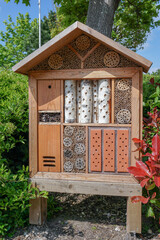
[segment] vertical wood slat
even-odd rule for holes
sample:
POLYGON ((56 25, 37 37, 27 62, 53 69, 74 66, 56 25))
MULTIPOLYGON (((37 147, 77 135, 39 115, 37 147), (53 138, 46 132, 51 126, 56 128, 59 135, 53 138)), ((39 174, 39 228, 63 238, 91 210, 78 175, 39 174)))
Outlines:
POLYGON ((128 197, 127 200, 127 231, 128 233, 131 232, 141 233, 141 226, 142 228, 141 223, 141 202, 133 203, 131 201, 131 197, 128 197))
POLYGON ((112 79, 111 82, 111 123, 115 124, 114 123, 114 81, 116 80, 112 79))
POLYGON ((30 177, 32 177, 37 173, 38 169, 38 159, 37 152, 38 154, 37 139, 38 139, 37 136, 37 81, 34 77, 30 76, 29 77, 29 165, 30 177))
POLYGON ((101 152, 101 129, 91 129, 90 134, 90 162, 91 160, 90 165, 90 167, 91 171, 100 172, 102 171, 102 167, 101 152))
POLYGON ((129 130, 117 130, 117 171, 120 172, 128 172, 127 169, 129 165, 129 130))
MULTIPOLYGON (((140 83, 140 130, 139 128, 140 134, 140 138, 142 141, 142 137, 143 123, 143 69, 140 69, 139 73, 140 75, 140 81, 139 79, 140 83)), ((140 153, 140 158, 142 161, 142 153, 140 153)))
POLYGON ((106 172, 114 172, 115 170, 115 130, 104 130, 103 133, 103 170, 106 172))
POLYGON ((29 209, 29 222, 30 224, 41 225, 44 223, 47 217, 47 199, 45 198, 35 198, 37 199, 33 199, 29 201, 31 205, 29 209))
POLYGON ((63 130, 64 114, 64 80, 61 80, 61 131, 60 129, 61 133, 61 139, 60 144, 61 150, 60 157, 61 161, 60 162, 60 168, 62 173, 63 171, 63 130))
POLYGON ((132 78, 132 113, 132 119, 131 136, 131 166, 135 166, 136 160, 137 159, 139 159, 139 153, 138 151, 134 152, 138 147, 138 145, 133 142, 132 139, 135 138, 139 138, 140 136, 139 132, 140 126, 140 100, 139 85, 139 70, 132 78))
POLYGON ((39 171, 50 172, 60 172, 60 130, 61 126, 59 125, 39 125, 38 130, 39 128, 39 140, 38 138, 39 146, 39 171))
POLYGON ((89 132, 88 126, 86 126, 86 173, 90 172, 89 171, 88 163, 89 157, 88 148, 89 140, 88 136, 89 134, 88 130, 89 132))

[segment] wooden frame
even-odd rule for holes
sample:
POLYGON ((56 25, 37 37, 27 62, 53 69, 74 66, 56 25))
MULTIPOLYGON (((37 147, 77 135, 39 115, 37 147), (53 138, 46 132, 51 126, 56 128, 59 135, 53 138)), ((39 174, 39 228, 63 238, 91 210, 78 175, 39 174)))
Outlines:
MULTIPOLYGON (((38 71, 30 72, 29 83, 29 89, 30 121, 30 174, 31 180, 40 190, 44 190, 52 192, 65 192, 70 193, 93 194, 119 196, 125 196, 128 198, 127 205, 127 232, 134 231, 141 233, 141 204, 132 205, 129 198, 134 195, 141 195, 142 193, 141 187, 135 179, 129 175, 121 174, 117 175, 111 174, 107 175, 101 174, 87 174, 87 172, 83 174, 68 174, 63 171, 63 143, 61 140, 61 173, 52 173, 38 172, 37 159, 37 154, 34 152, 37 147, 37 129, 38 125, 37 116, 37 81, 40 80, 61 79, 61 107, 62 113, 61 120, 61 137, 63 137, 63 126, 71 125, 63 122, 63 108, 64 102, 63 91, 63 80, 68 79, 72 80, 87 79, 96 79, 111 78, 112 88, 113 90, 114 83, 114 79, 125 78, 132 78, 132 124, 114 124, 114 117, 113 109, 114 103, 114 91, 112 90, 112 94, 111 103, 112 107, 111 116, 111 124, 96 124, 92 123, 88 124, 84 124, 74 123, 73 126, 86 126, 87 130, 89 126, 116 127, 131 127, 132 137, 141 137, 140 133, 142 128, 142 68, 111 68, 109 69, 100 69, 66 70, 38 71)), ((30 219, 30 223, 39 224, 44 221, 44 214, 39 214, 40 218, 33 217, 36 211, 41 212, 46 211, 45 208, 46 204, 42 204, 39 199, 36 199, 37 205, 35 209, 35 204, 34 202, 30 211, 33 211, 33 215, 30 219)), ((135 165, 135 159, 140 157, 138 152, 131 152, 131 165, 135 165)), ((133 142, 131 146, 132 151, 137 147, 133 142)), ((86 153, 86 158, 88 158, 88 149, 86 153)), ((85 170, 88 171, 88 163, 85 170)))

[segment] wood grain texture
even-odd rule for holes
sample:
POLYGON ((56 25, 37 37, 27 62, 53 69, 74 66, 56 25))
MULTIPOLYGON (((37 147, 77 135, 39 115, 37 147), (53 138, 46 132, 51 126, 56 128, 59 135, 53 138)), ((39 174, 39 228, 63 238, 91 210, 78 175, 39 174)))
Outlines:
POLYGON ((130 197, 128 197, 127 202, 127 232, 132 232, 141 233, 141 224, 142 226, 141 219, 141 204, 140 202, 136 203, 132 203, 130 197))
POLYGON ((89 169, 89 147, 88 149, 89 141, 89 130, 87 125, 86 128, 86 172, 88 175, 89 169))
POLYGON ((61 106, 61 84, 60 80, 54 81, 56 80, 46 80, 48 81, 39 80, 38 83, 38 110, 50 110, 55 111, 59 110, 60 112, 61 106))
MULTIPOLYGON (((131 105, 132 113, 132 120, 131 135, 131 139, 135 138, 139 138, 140 136, 140 91, 139 93, 140 89, 139 76, 139 71, 133 76, 132 81, 132 101, 131 99, 132 107, 131 105)), ((139 160, 139 151, 133 152, 138 148, 138 144, 135 144, 132 140, 131 142, 131 166, 135 166, 136 160, 136 159, 139 160)))
POLYGON ((140 69, 137 67, 126 67, 124 68, 114 68, 90 69, 79 69, 59 70, 51 70, 43 71, 45 70, 35 71, 31 71, 30 74, 37 79, 42 80, 48 80, 52 79, 59 80, 57 79, 64 80, 68 79, 72 80, 91 79, 96 80, 94 79, 117 78, 130 78, 134 76, 134 74, 140 69))
POLYGON ((144 71, 147 72, 152 64, 153 63, 134 52, 130 50, 109 38, 89 27, 79 22, 76 22, 70 26, 38 49, 21 61, 13 67, 13 71, 24 74, 27 74, 30 69, 34 66, 39 63, 46 58, 51 54, 59 49, 63 46, 68 44, 74 39, 83 33, 84 33, 96 39, 108 47, 112 49, 138 64, 139 66, 143 67, 144 71))
POLYGON ((114 81, 116 80, 112 79, 111 80, 111 123, 115 124, 114 123, 114 81))
POLYGON ((34 176, 38 170, 37 161, 38 161, 37 152, 38 152, 37 145, 37 83, 36 79, 31 76, 29 78, 29 165, 30 177, 34 176))
POLYGON ((104 182, 113 183, 120 182, 126 184, 126 183, 131 184, 138 184, 141 190, 141 187, 136 179, 129 175, 117 174, 118 175, 108 174, 104 174, 98 173, 98 177, 97 178, 97 174, 93 173, 95 174, 89 173, 90 174, 82 173, 77 173, 79 174, 73 173, 61 173, 43 172, 39 172, 30 180, 34 179, 33 180, 38 178, 42 179, 59 180, 65 180, 86 181, 93 182, 95 181, 100 182, 104 182))
POLYGON ((30 224, 41 225, 44 223, 47 218, 47 199, 45 198, 38 198, 30 200, 30 203, 31 205, 29 209, 29 222, 30 224))
MULTIPOLYGON (((140 133, 140 138, 142 141, 142 137, 143 123, 143 71, 142 68, 139 72, 140 76, 140 131, 139 129, 140 133)), ((142 161, 142 153, 140 153, 140 158, 142 161)))
POLYGON ((38 136, 39 142, 38 140, 39 150, 39 171, 50 172, 60 172, 60 130, 61 126, 59 125, 39 125, 38 130, 38 136))
POLYGON ((141 187, 137 184, 133 184, 118 182, 106 182, 88 181, 68 180, 68 179, 61 181, 63 180, 55 180, 47 179, 35 178, 37 179, 32 179, 32 182, 36 182, 37 186, 40 190, 45 190, 49 192, 60 192, 64 193, 85 194, 101 195, 118 196, 130 196, 139 195, 141 191, 141 187))

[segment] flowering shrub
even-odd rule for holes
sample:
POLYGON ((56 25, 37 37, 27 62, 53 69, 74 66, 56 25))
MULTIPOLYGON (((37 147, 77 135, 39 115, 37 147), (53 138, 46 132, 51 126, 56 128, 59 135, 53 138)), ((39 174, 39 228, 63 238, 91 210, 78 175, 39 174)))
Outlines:
POLYGON ((147 215, 151 217, 155 217, 153 206, 154 207, 159 211, 160 209, 160 156, 160 136, 159 138, 160 131, 160 127, 159 114, 156 108, 155 108, 153 112, 154 113, 148 113, 150 117, 149 119, 144 119, 145 123, 144 124, 144 140, 142 140, 135 138, 131 139, 136 143, 139 144, 139 148, 135 151, 139 151, 143 153, 142 154, 144 162, 139 160, 140 161, 136 161, 136 166, 132 166, 128 168, 129 173, 133 174, 137 180, 139 180, 141 186, 146 189, 145 194, 147 196, 135 196, 131 198, 132 202, 142 202, 143 204, 150 203, 149 211, 147 215))

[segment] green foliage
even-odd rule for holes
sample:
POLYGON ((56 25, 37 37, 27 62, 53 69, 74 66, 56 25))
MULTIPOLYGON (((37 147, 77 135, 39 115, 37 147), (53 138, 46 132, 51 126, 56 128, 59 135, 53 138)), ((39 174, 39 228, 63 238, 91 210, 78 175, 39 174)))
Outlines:
POLYGON ((28 134, 28 84, 27 77, 20 75, 14 73, 10 71, 1 71, 0 74, 0 133, 0 162, 2 162, 2 159, 6 158, 9 166, 17 167, 22 164, 28 162, 28 140, 27 142, 28 134))
POLYGON ((160 110, 160 92, 158 84, 160 84, 160 70, 155 71, 157 72, 152 72, 152 74, 145 74, 143 77, 143 111, 144 117, 147 117, 147 112, 152 110, 155 106, 156 107, 160 110), (150 79, 154 79, 154 84, 150 83, 153 81, 150 82, 150 79))
POLYGON ((28 225, 29 201, 31 199, 35 199, 37 195, 37 197, 43 197, 47 198, 48 193, 44 191, 40 192, 37 188, 33 188, 30 183, 28 183, 29 176, 28 167, 26 168, 24 167, 15 174, 14 174, 3 165, 1 165, 0 168, 0 238, 6 236, 11 236, 15 231, 18 227, 24 227, 27 223, 28 225))
POLYGON ((159 0, 151 1, 153 0, 134 0, 136 1, 130 0, 121 0, 120 4, 115 14, 114 23, 112 34, 112 38, 117 41, 129 48, 133 50, 140 49, 147 39, 147 37, 151 30, 158 26, 160 26, 160 20, 156 20, 155 18, 158 17, 160 7, 159 2, 159 0))
MULTIPOLYGON (((160 26, 160 21, 155 18, 158 17, 160 7, 159 0, 151 1, 153 0, 121 0, 121 1, 117 10, 114 17, 114 21, 112 34, 112 38, 117 41, 129 48, 133 50, 140 49, 147 39, 147 36, 154 27, 160 26)), ((85 23, 87 16, 87 12, 88 8, 89 0, 54 0, 54 4, 60 4, 57 13, 57 17, 59 17, 59 23, 60 29, 55 32, 59 32, 70 25, 77 20, 81 22, 85 23)))
MULTIPOLYGON (((5 32, 1 31, 0 34, 0 40, 4 44, 0 44, 0 67, 4 68, 9 69, 18 62, 31 53, 39 47, 39 42, 38 37, 39 39, 38 28, 38 20, 36 19, 35 18, 32 22, 27 12, 26 15, 24 15, 19 13, 18 17, 16 19, 16 23, 13 22, 11 17, 9 15, 8 20, 9 21, 4 21, 5 27, 6 25, 6 30, 5 32)), ((48 15, 48 17, 49 18, 45 17, 41 20, 42 32, 42 45, 47 42, 51 39, 51 31, 55 26, 55 21, 56 17, 54 12, 50 11, 48 15)))
POLYGON ((53 195, 50 194, 48 197, 47 204, 47 218, 50 219, 57 213, 61 211, 62 210, 62 206, 61 208, 60 203, 56 202, 53 196, 53 195))
MULTIPOLYGON (((26 6, 30 5, 30 0, 22 0, 22 3, 26 5, 26 6)), ((18 4, 20 1, 21 0, 14 0, 14 2, 18 4)), ((11 1, 9 0, 5 0, 6 3, 7 1, 7 3, 11 1)))

